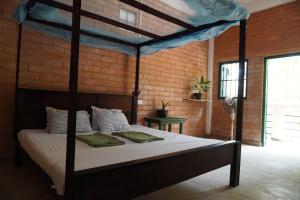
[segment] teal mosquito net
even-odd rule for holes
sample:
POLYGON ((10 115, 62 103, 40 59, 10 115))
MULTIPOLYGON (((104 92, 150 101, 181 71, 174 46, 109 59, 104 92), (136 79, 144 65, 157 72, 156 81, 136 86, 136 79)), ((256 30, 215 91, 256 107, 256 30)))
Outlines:
MULTIPOLYGON (((141 55, 146 55, 154 53, 164 49, 174 48, 195 41, 203 41, 215 37, 219 35, 232 26, 238 25, 240 20, 249 18, 249 14, 246 9, 234 1, 230 0, 139 0, 139 2, 183 21, 195 27, 216 22, 220 20, 229 21, 224 24, 209 28, 204 29, 188 34, 141 47, 141 55)), ((82 0, 82 10, 106 17, 146 31, 162 37, 186 30, 185 28, 169 22, 130 6, 117 0, 82 0)), ((72 14, 68 12, 39 3, 37 3, 27 12, 27 6, 28 0, 23 0, 15 12, 15 18, 19 23, 23 23, 32 29, 38 31, 45 32, 53 36, 68 40, 71 38, 71 32, 59 27, 53 27, 26 20, 26 17, 52 22, 62 25, 72 26, 72 14)), ((82 16, 81 19, 81 30, 93 34, 103 35, 136 44, 140 44, 152 40, 153 38, 139 34, 82 16)), ((85 45, 122 52, 131 55, 136 55, 136 49, 123 44, 85 35, 81 35, 80 42, 85 45)), ((55 0, 66 5, 72 6, 72 0, 55 0)))

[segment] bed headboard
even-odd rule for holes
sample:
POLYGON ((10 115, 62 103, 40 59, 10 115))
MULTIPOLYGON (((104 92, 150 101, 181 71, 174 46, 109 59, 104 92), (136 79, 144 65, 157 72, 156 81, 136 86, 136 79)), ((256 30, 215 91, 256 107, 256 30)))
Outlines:
MULTIPOLYGON (((46 127, 46 115, 45 106, 51 106, 60 109, 68 109, 68 102, 69 97, 68 92, 64 91, 57 91, 45 90, 31 89, 19 88, 17 94, 18 95, 16 107, 16 128, 15 126, 17 132, 22 129, 41 129, 46 127)), ((91 112, 91 106, 99 106, 105 108, 113 108, 122 110, 126 116, 129 123, 132 124, 132 112, 132 108, 133 96, 129 95, 102 94, 100 93, 83 93, 79 92, 78 95, 78 106, 79 110, 83 109, 91 112)))

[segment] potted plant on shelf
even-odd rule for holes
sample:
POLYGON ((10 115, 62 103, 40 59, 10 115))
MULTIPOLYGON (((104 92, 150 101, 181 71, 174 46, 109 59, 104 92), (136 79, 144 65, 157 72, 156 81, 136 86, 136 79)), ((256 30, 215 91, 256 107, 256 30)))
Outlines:
POLYGON ((207 92, 211 89, 211 81, 205 79, 204 76, 199 76, 197 77, 196 78, 196 79, 194 83, 191 87, 194 99, 201 99, 201 96, 207 92))
POLYGON ((157 110, 157 116, 161 118, 167 118, 168 116, 168 110, 166 110, 166 109, 169 104, 168 102, 162 101, 161 102, 161 106, 162 108, 157 110))

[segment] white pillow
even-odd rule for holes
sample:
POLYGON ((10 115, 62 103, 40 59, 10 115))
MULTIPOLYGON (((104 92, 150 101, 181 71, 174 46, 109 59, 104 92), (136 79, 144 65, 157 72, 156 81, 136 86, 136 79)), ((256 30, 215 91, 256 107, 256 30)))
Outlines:
MULTIPOLYGON (((50 107, 46 107, 47 117, 47 129, 50 133, 57 134, 62 134, 67 133, 68 110, 63 110, 57 109, 50 107)), ((81 110, 83 111, 77 111, 76 122, 76 133, 88 133, 92 131, 91 125, 90 122, 90 116, 87 111, 81 110)))
POLYGON ((124 131, 129 130, 129 124, 126 117, 122 111, 117 109, 105 109, 99 108, 92 106, 92 125, 94 130, 97 130, 101 132, 103 132, 124 131))
POLYGON ((102 113, 102 111, 108 110, 112 110, 120 112, 122 112, 122 110, 116 109, 110 109, 100 108, 95 106, 91 106, 92 112, 92 129, 95 130, 99 130, 98 123, 97 124, 98 115, 102 113))

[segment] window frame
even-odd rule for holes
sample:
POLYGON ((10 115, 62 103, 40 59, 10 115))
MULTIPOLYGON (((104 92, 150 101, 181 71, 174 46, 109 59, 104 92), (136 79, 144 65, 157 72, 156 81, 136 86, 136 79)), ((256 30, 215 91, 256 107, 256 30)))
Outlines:
MULTIPOLYGON (((219 62, 218 71, 218 99, 225 99, 225 97, 221 97, 221 69, 222 65, 226 64, 230 64, 237 63, 240 61, 238 60, 233 60, 235 61, 231 61, 219 62)), ((248 76, 249 64, 248 59, 245 59, 245 63, 247 63, 246 74, 246 82, 245 93, 245 97, 243 97, 246 101, 248 94, 248 76)))

